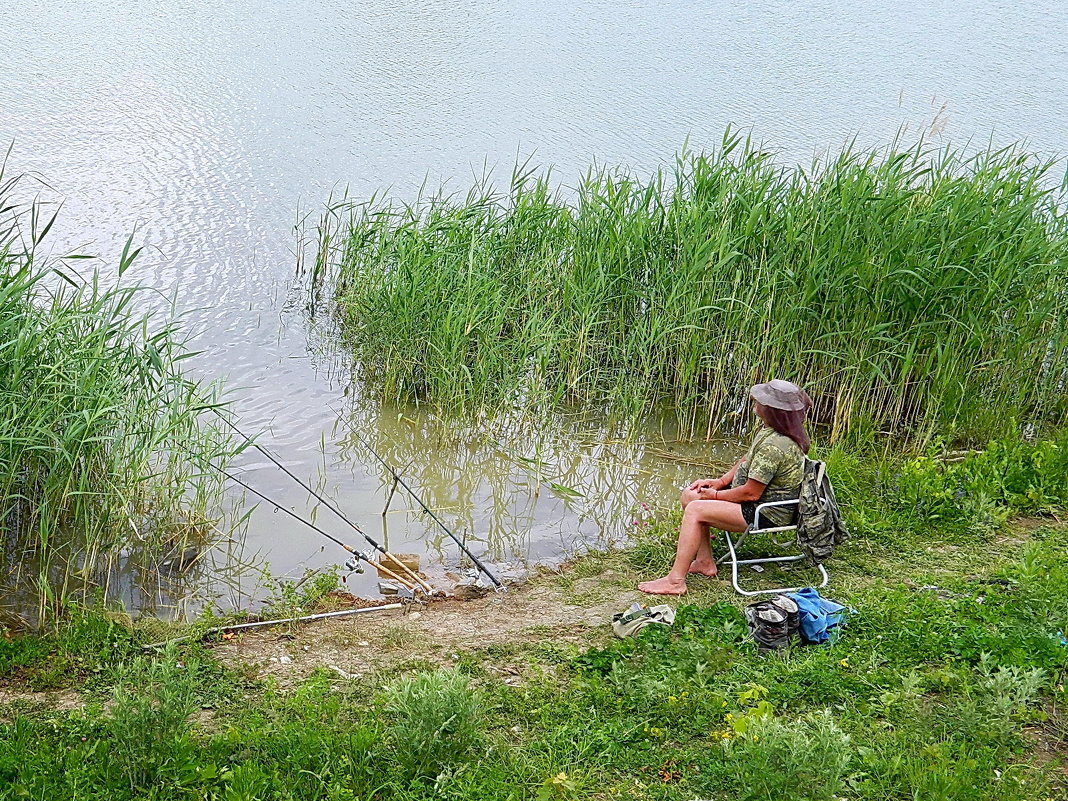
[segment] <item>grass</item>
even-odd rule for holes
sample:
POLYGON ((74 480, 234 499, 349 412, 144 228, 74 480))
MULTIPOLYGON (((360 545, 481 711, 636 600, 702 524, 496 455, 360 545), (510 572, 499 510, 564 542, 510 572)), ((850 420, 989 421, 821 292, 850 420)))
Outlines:
MULTIPOLYGON (((1068 791, 1064 760, 1068 755, 1068 645, 1068 527, 1048 515, 1023 524, 1007 522, 1011 516, 1060 514, 1068 503, 1068 434, 1028 445, 1010 439, 957 462, 940 454, 872 463, 831 453, 855 538, 833 561, 834 597, 856 609, 842 638, 832 646, 795 649, 787 654, 759 654, 746 639, 740 601, 716 583, 698 579, 672 628, 651 627, 632 640, 610 640, 584 652, 544 637, 467 651, 448 671, 421 666, 350 682, 324 670, 290 690, 220 665, 204 647, 189 645, 150 657, 140 654, 138 632, 92 612, 72 616, 48 636, 0 640, 0 690, 26 690, 51 662, 83 658, 64 686, 81 689, 83 706, 67 711, 19 699, 0 707, 0 798, 307 799, 666 799, 822 800, 1053 801, 1068 791), (520 680, 505 684, 492 666, 503 658, 520 680), (969 503, 968 499, 1003 480, 1007 487, 969 503)), ((657 520, 633 548, 582 559, 573 569, 577 575, 625 574, 626 583, 667 563, 675 520, 657 520)), ((568 583, 569 573, 543 579, 568 583)))
POLYGON ((388 401, 428 403, 469 413, 591 406, 627 417, 667 407, 691 434, 728 433, 745 423, 743 391, 753 383, 773 377, 789 377, 808 388, 831 440, 888 431, 924 441, 935 432, 979 444, 1025 423, 1058 423, 1068 412, 1063 391, 1068 370, 1068 223, 1062 210, 1064 183, 1056 166, 1014 147, 967 156, 961 151, 895 143, 882 152, 843 151, 804 168, 781 165, 764 149, 730 131, 715 152, 680 154, 674 166, 644 179, 615 168, 592 168, 567 197, 552 188, 549 176, 523 167, 503 189, 484 181, 464 195, 433 194, 408 205, 388 198, 333 204, 321 220, 318 253, 307 275, 314 304, 329 299, 362 379, 362 389, 388 401))
MULTIPOLYGON (((9 613, 39 623, 55 615, 68 600, 91 596, 109 599, 120 563, 152 569, 158 562, 204 543, 211 526, 208 514, 219 493, 219 479, 204 469, 202 459, 226 455, 228 439, 198 419, 198 412, 213 401, 209 390, 179 376, 180 361, 189 355, 175 326, 136 313, 138 289, 124 287, 119 280, 81 279, 74 270, 75 257, 49 262, 39 256, 54 221, 37 202, 18 205, 16 179, 5 179, 0 170, 0 498, 5 499, 0 514, 0 594, 9 613)), ((127 244, 118 266, 120 275, 138 253, 127 244)))

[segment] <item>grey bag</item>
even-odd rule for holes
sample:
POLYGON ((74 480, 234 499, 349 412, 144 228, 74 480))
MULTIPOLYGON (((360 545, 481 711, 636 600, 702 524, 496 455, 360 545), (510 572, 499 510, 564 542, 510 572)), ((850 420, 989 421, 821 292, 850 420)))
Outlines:
POLYGON ((645 627, 653 624, 672 625, 675 618, 675 610, 667 604, 649 607, 634 602, 628 609, 613 616, 612 623, 612 629, 615 636, 622 639, 627 637, 634 636, 645 627))
POLYGON ((834 548, 850 539, 844 524, 824 462, 806 459, 803 481, 800 488, 796 536, 798 545, 804 554, 816 565, 822 564, 833 554, 834 548))

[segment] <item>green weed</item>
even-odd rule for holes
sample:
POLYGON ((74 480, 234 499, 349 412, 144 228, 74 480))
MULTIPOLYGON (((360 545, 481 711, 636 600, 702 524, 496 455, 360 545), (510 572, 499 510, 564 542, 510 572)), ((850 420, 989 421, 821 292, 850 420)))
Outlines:
POLYGON ((51 631, 39 636, 21 635, 0 639, 0 681, 23 684, 35 691, 58 689, 74 686, 93 686, 103 681, 113 681, 117 670, 138 651, 128 620, 118 614, 87 609, 74 604, 67 604, 51 631))
POLYGON ((384 689, 382 709, 386 722, 386 738, 393 762, 400 768, 401 776, 408 779, 434 779, 451 766, 461 764, 471 757, 482 740, 481 716, 482 702, 478 693, 470 687, 468 677, 456 671, 441 670, 398 679, 384 689))
POLYGON ((263 577, 272 586, 265 604, 264 618, 287 618, 310 614, 328 593, 338 588, 337 573, 316 571, 308 569, 300 580, 295 581, 279 577, 273 577, 266 570, 263 577))
MULTIPOLYGON (((204 546, 210 527, 208 512, 220 492, 220 478, 204 467, 203 460, 226 456, 231 450, 224 435, 199 420, 198 411, 214 402, 210 390, 180 376, 180 361, 189 356, 175 325, 134 312, 139 290, 122 286, 117 277, 108 286, 95 274, 85 281, 74 271, 75 257, 47 264, 37 256, 56 217, 46 218, 40 205, 19 206, 14 200, 15 180, 5 179, 0 167, 0 388, 0 533, 6 544, 0 556, 0 590, 12 612, 38 621, 56 616, 67 598, 108 597, 115 567, 123 560, 152 572, 166 560, 182 559, 204 546)), ((135 254, 128 245, 120 265, 120 275, 135 254)))
POLYGON ((110 709, 110 719, 105 729, 110 757, 105 764, 108 783, 128 782, 131 791, 144 790, 171 777, 195 761, 196 745, 191 736, 188 720, 196 706, 194 689, 187 666, 181 664, 173 652, 157 662, 140 658, 134 661, 120 678, 110 709))
POLYGON ((844 787, 852 752, 850 737, 840 729, 825 711, 793 720, 786 720, 769 715, 754 716, 744 731, 726 741, 724 746, 728 754, 728 766, 741 801, 776 801, 787 798, 811 801, 832 801, 844 787))

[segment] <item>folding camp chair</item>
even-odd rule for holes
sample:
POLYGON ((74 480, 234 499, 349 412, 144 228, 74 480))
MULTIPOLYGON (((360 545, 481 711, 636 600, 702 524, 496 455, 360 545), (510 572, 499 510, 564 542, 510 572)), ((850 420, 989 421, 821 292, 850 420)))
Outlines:
MULTIPOLYGON (((753 523, 738 536, 738 540, 734 543, 731 532, 724 532, 728 552, 719 558, 718 563, 728 562, 732 571, 732 583, 736 591, 740 594, 748 596, 794 592, 802 588, 797 587, 751 590, 744 590, 739 582, 739 565, 760 565, 768 563, 796 563, 806 558, 804 554, 790 555, 749 559, 738 559, 737 550, 751 534, 771 534, 796 531, 796 524, 776 527, 761 527, 761 513, 766 508, 798 506, 799 500, 790 500, 761 503, 755 509, 753 523)), ((821 564, 816 566, 823 578, 818 588, 826 587, 829 582, 829 576, 824 566, 821 564)), ((786 543, 775 542, 784 547, 786 543)))

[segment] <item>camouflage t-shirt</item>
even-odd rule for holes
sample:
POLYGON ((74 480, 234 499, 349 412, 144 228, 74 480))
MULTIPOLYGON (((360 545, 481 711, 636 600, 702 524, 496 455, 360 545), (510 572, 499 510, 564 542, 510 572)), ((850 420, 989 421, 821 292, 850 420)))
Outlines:
MULTIPOLYGON (((758 430, 744 460, 739 465, 732 483, 732 488, 742 486, 751 478, 767 486, 757 503, 794 499, 798 498, 804 471, 805 455, 794 441, 766 426, 758 430)), ((794 520, 795 510, 790 507, 775 507, 761 511, 761 527, 791 525, 794 520)))

